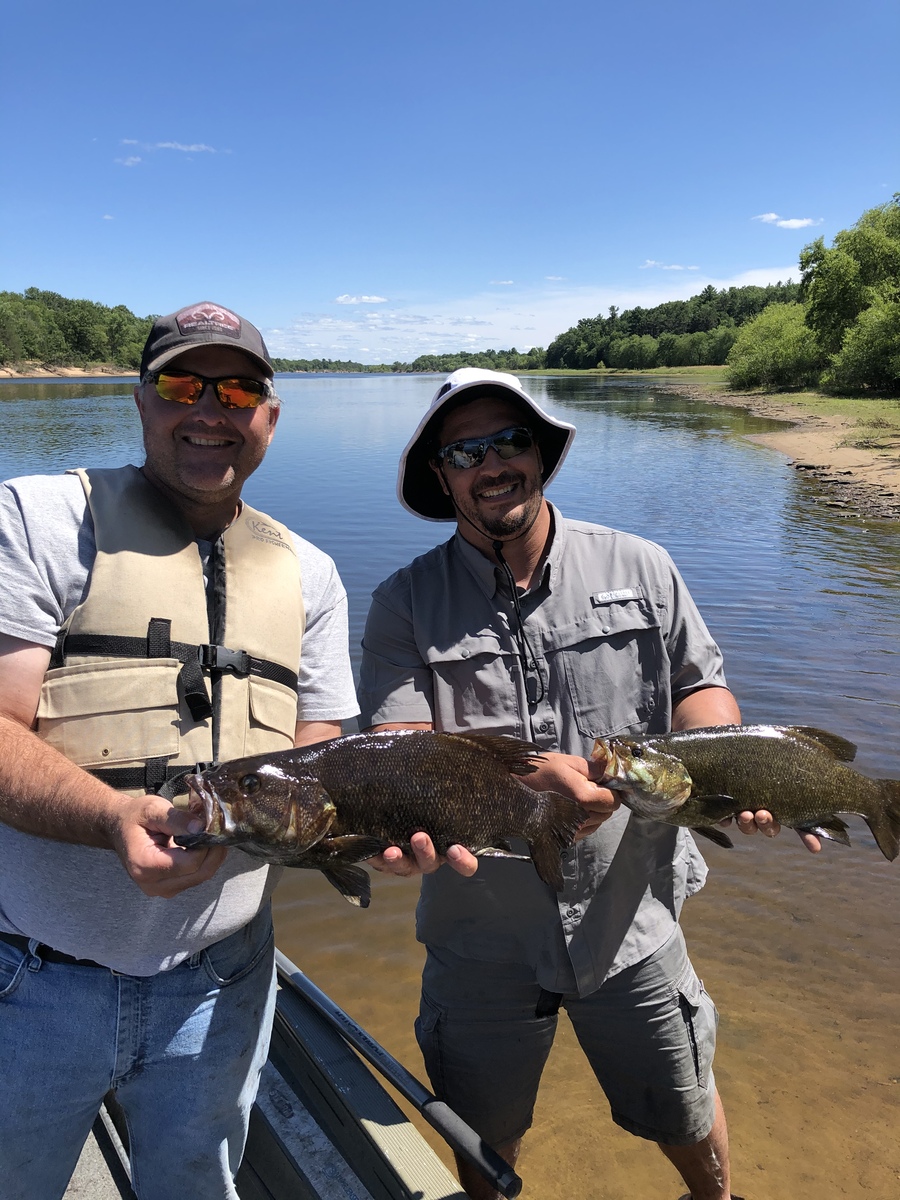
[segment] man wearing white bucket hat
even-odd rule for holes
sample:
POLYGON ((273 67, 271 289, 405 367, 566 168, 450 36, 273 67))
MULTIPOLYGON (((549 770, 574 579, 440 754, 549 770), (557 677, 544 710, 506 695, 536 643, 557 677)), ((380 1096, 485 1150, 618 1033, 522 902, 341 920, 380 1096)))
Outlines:
MULTIPOLYGON (((684 898, 702 887, 707 867, 687 831, 635 818, 591 778, 588 757, 595 737, 734 723, 741 717, 723 676, 721 655, 667 552, 651 542, 602 526, 566 519, 542 494, 564 462, 576 429, 542 410, 513 375, 468 368, 453 372, 438 391, 401 457, 397 491, 402 506, 426 520, 456 522, 456 535, 387 579, 375 591, 365 633, 359 697, 362 727, 489 731, 534 741, 547 756, 528 785, 567 793, 583 804, 586 819, 577 844, 563 859, 564 890, 556 894, 527 864, 493 857, 476 861, 463 847, 450 847, 444 870, 425 834, 412 838, 416 862, 391 847, 378 865, 397 874, 424 873, 416 935, 428 948, 417 1034, 435 1090, 513 1165, 531 1119, 540 1077, 555 1034, 559 1006, 565 1007, 619 1126, 657 1143, 681 1174, 694 1200, 727 1200, 731 1196, 726 1123, 711 1072, 717 1013, 687 957, 677 918, 684 898)), ((497 1193, 461 1161, 460 1177, 471 1198, 493 1200, 497 1193)), ((758 821, 769 834, 778 830, 766 813, 758 821)))

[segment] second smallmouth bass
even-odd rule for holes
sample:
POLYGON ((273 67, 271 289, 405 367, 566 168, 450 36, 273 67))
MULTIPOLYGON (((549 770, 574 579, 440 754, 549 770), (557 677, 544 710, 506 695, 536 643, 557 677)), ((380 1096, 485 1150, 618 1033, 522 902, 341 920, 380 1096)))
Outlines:
POLYGON ((539 877, 558 890, 562 889, 561 855, 572 843, 585 815, 577 802, 558 793, 532 791, 518 777, 535 771, 538 746, 508 737, 483 734, 406 730, 349 735, 310 746, 230 761, 187 778, 202 807, 206 825, 203 833, 177 837, 181 846, 228 845, 275 863, 321 870, 352 904, 368 906, 370 889, 368 873, 353 865, 395 844, 408 852, 412 833, 428 833, 440 855, 455 842, 476 853, 522 858, 509 847, 509 838, 524 839, 539 877))
POLYGON ((854 759, 857 747, 839 736, 815 728, 760 725, 706 727, 671 733, 596 740, 591 757, 605 769, 603 785, 617 792, 627 806, 640 816, 692 828, 721 845, 732 846, 731 840, 714 823, 743 811, 769 810, 780 824, 849 845, 848 826, 835 814, 848 812, 864 818, 885 858, 892 862, 900 851, 900 780, 870 778, 845 765, 854 759))

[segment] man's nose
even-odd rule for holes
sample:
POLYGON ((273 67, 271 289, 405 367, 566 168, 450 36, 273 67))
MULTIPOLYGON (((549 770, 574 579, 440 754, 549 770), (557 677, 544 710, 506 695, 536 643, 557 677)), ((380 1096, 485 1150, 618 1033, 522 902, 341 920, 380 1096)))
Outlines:
POLYGON ((221 418, 224 412, 224 408, 220 402, 214 385, 210 382, 206 382, 200 395, 194 406, 198 414, 208 417, 221 418))

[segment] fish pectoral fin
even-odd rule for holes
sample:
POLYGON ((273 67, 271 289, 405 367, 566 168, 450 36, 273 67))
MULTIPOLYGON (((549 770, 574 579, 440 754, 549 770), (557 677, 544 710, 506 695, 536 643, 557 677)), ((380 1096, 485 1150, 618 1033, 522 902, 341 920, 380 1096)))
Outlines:
POLYGON ((786 732, 799 734, 818 743, 840 761, 845 762, 851 762, 856 758, 857 746, 853 743, 839 736, 814 727, 790 726, 786 732))
POLYGON ((720 829, 710 826, 692 826, 691 831, 696 834, 699 834, 707 838, 723 848, 733 848, 733 843, 730 837, 720 829))
POLYGON ((512 775, 528 775, 537 769, 535 759, 541 756, 540 748, 534 743, 507 736, 471 732, 441 735, 468 741, 498 760, 512 775))
POLYGON ((517 853, 512 851, 507 845, 502 844, 496 847, 487 847, 472 851, 476 857, 496 857, 528 862, 532 861, 531 856, 517 853))
POLYGON ((796 827, 799 831, 812 833, 824 839, 836 842, 849 847, 851 843, 848 831, 849 827, 843 820, 836 816, 831 817, 809 824, 800 825, 796 827))
POLYGON ((349 865, 327 867, 322 871, 323 875, 344 897, 352 906, 364 908, 369 907, 371 895, 371 885, 368 873, 360 867, 349 865))

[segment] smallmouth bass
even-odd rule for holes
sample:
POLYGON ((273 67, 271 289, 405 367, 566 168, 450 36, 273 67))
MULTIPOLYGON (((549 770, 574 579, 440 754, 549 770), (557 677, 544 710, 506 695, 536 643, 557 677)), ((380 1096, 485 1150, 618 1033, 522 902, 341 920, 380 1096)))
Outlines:
POLYGON ((561 855, 573 842, 585 815, 576 801, 552 792, 534 792, 517 777, 534 771, 539 747, 506 736, 403 730, 350 735, 305 747, 235 760, 188 777, 187 781, 202 808, 206 831, 176 838, 181 846, 228 845, 277 864, 321 870, 351 903, 368 907, 370 890, 368 873, 353 865, 395 844, 409 853, 411 834, 422 831, 430 835, 439 855, 455 842, 478 854, 516 858, 508 839, 524 839, 539 877, 558 891, 562 889, 561 855))
POLYGON ((846 765, 854 759, 857 747, 844 739, 816 728, 761 725, 707 727, 663 734, 596 740, 591 758, 602 764, 605 774, 602 784, 621 795, 622 802, 640 816, 691 828, 725 847, 733 843, 714 823, 743 811, 769 810, 780 824, 849 845, 848 826, 836 814, 853 813, 865 819, 884 857, 893 862, 900 851, 900 780, 868 778, 846 765))

